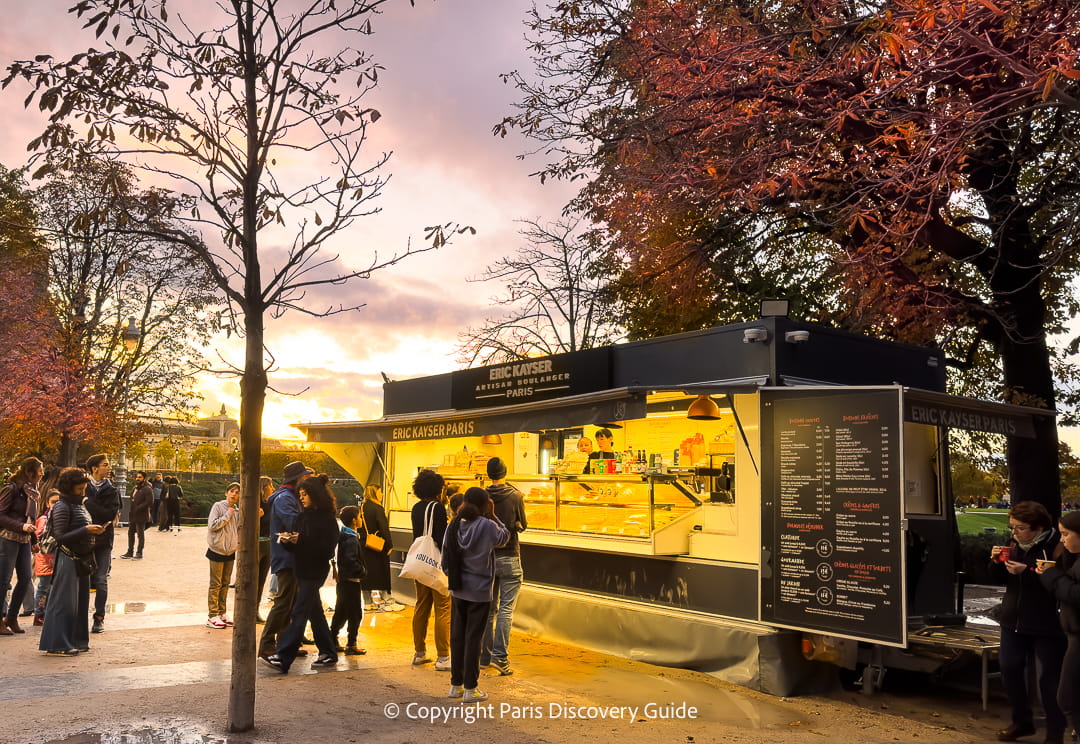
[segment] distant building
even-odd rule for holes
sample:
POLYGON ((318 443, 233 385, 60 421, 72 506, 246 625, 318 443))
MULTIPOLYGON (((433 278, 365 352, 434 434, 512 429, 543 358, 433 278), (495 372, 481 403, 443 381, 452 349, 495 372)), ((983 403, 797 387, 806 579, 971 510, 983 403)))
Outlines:
POLYGON ((140 417, 139 421, 147 431, 142 440, 146 452, 140 457, 131 457, 130 468, 146 470, 165 470, 176 469, 175 459, 163 462, 154 454, 162 440, 171 442, 177 451, 184 451, 190 457, 200 444, 210 444, 221 452, 225 470, 230 470, 230 456, 239 452, 240 435, 239 422, 226 413, 226 409, 223 404, 218 415, 190 422, 175 418, 153 417, 140 417))

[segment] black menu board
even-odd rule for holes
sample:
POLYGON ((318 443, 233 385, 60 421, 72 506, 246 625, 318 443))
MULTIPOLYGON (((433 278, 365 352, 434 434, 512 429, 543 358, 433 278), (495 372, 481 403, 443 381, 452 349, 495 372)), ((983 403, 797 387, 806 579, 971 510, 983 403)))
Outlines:
POLYGON ((762 391, 762 501, 761 620, 770 624, 897 646, 906 645, 901 436, 899 388, 868 390, 762 391))

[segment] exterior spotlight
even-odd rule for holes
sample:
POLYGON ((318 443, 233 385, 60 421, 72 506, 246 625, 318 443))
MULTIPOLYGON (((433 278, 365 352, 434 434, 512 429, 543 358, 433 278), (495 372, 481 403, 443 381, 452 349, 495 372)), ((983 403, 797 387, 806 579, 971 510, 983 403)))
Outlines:
POLYGON ((768 340, 768 331, 764 328, 749 328, 744 330, 743 335, 743 342, 745 343, 764 342, 768 340))
POLYGON ((810 334, 809 331, 803 330, 798 330, 796 331, 790 331, 785 333, 785 341, 794 344, 799 344, 808 342, 810 338, 810 334))

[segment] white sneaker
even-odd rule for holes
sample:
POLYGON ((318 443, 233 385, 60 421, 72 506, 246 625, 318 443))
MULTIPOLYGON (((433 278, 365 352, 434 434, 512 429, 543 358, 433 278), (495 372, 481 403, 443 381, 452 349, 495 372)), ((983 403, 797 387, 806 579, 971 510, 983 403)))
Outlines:
POLYGON ((478 688, 466 689, 463 692, 463 703, 478 703, 487 700, 488 695, 478 688))
POLYGON ((451 685, 447 698, 453 699, 462 698, 464 694, 464 690, 463 686, 455 685, 451 685))
POLYGON ((438 657, 434 667, 436 671, 451 671, 451 660, 449 656, 445 657, 438 657))
POLYGON ((234 627, 234 622, 228 615, 224 615, 219 616, 219 620, 223 623, 228 627, 234 627))
POLYGON ((379 606, 379 611, 384 612, 398 612, 403 610, 405 606, 392 600, 390 600, 383 603, 379 606))
POLYGON ((431 661, 430 657, 426 657, 426 653, 416 653, 412 661, 412 665, 417 666, 425 664, 431 661))
POLYGON ((215 616, 209 618, 206 622, 206 626, 211 628, 220 629, 224 629, 228 627, 222 620, 220 616, 215 616))

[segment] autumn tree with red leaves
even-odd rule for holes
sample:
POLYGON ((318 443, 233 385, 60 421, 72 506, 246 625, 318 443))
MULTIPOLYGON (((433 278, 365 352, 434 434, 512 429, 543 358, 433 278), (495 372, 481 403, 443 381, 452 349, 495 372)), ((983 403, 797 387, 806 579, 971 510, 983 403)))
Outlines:
POLYGON ((39 230, 32 192, 28 190, 21 172, 0 167, 0 285, 5 288, 5 301, 0 302, 0 451, 7 459, 29 454, 48 456, 57 450, 59 429, 66 428, 80 436, 97 436, 111 419, 107 407, 87 393, 84 376, 79 368, 70 364, 65 351, 48 285, 48 251, 39 230))
MULTIPOLYGON (((688 305, 708 301, 716 292, 692 280, 703 265, 718 273, 711 233, 719 224, 753 225, 761 234, 740 249, 749 253, 777 239, 799 247, 788 259, 824 261, 837 283, 824 282, 821 308, 837 302, 844 310, 831 320, 849 327, 907 341, 942 343, 963 361, 989 353, 1000 374, 1000 396, 1008 401, 1053 409, 1062 398, 1055 389, 1055 353, 1047 341, 1077 309, 1068 283, 1077 275, 1080 222, 1080 70, 1077 66, 1080 8, 1066 0, 892 0, 874 3, 819 0, 766 3, 731 0, 570 0, 531 18, 540 82, 510 75, 524 95, 519 112, 496 128, 518 127, 541 141, 550 160, 541 177, 592 176, 576 204, 600 225, 630 274, 661 281, 688 305)), ((1009 439, 1007 450, 1013 500, 1035 499, 1055 511, 1060 507, 1056 429, 1046 425, 1035 440, 1009 439)))

